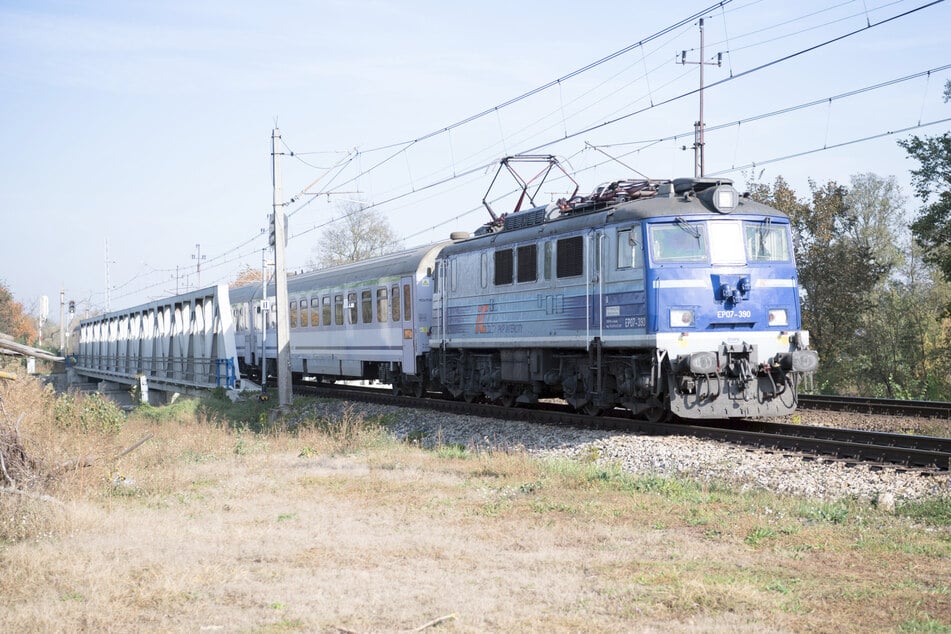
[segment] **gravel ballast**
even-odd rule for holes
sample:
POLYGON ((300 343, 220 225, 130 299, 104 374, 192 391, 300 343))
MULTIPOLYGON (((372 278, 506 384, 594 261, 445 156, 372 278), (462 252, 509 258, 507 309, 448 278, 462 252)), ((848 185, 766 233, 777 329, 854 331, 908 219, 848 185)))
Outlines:
MULTIPOLYGON (((524 451, 534 456, 592 460, 605 465, 614 464, 630 474, 685 477, 707 482, 723 482, 745 490, 758 489, 828 501, 854 499, 889 508, 899 501, 951 495, 951 477, 947 472, 931 473, 894 467, 875 467, 752 448, 682 436, 649 436, 611 431, 570 428, 371 404, 340 401, 321 401, 313 405, 312 414, 320 418, 337 416, 347 407, 366 417, 383 416, 397 439, 422 439, 423 445, 458 444, 474 450, 524 451)), ((849 414, 835 413, 833 426, 882 430, 890 425, 878 417, 870 424, 867 416, 848 420, 849 414)), ((823 424, 824 412, 802 412, 802 424, 823 424)), ((906 422, 895 419, 895 430, 908 427, 906 422)))

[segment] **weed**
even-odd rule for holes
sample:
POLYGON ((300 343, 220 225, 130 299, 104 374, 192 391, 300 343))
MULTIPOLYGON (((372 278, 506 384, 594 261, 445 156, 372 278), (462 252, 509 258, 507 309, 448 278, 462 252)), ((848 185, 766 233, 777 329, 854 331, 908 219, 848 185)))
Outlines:
POLYGON ((896 514, 939 526, 951 526, 951 497, 942 497, 940 498, 930 498, 922 500, 908 501, 899 504, 896 508, 896 514))
POLYGON ((426 437, 426 432, 419 430, 413 430, 406 435, 405 441, 410 444, 421 445, 426 437))
POLYGON ((456 443, 438 445, 434 451, 438 457, 446 459, 466 459, 471 457, 471 454, 464 445, 456 443))
POLYGON ((278 515, 277 522, 283 522, 292 520, 296 518, 297 514, 295 513, 285 513, 278 515))
POLYGON ((812 522, 819 522, 837 524, 841 524, 845 522, 849 515, 849 509, 843 502, 832 502, 834 503, 804 504, 799 508, 799 515, 805 519, 812 522))
POLYGON ((133 416, 142 418, 154 423, 161 423, 179 421, 195 416, 200 404, 199 399, 178 399, 173 403, 165 406, 157 407, 144 403, 139 405, 132 413, 133 416))
POLYGON ((602 453, 602 449, 595 445, 588 445, 583 451, 579 458, 582 462, 589 463, 596 463, 601 457, 602 453))
POLYGON ((777 537, 777 534, 775 530, 769 527, 763 526, 758 526, 751 529, 747 534, 744 540, 748 545, 757 546, 764 541, 773 539, 777 537))
POLYGON ((898 631, 905 632, 943 634, 951 634, 951 625, 941 622, 926 615, 922 618, 917 618, 906 621, 899 626, 898 631))

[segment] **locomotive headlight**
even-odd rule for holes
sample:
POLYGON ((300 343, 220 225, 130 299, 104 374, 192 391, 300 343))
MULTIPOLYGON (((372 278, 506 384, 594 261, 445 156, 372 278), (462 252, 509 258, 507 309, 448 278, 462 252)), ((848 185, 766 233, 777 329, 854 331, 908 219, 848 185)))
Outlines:
POLYGON ((772 326, 784 326, 788 325, 788 318, 786 309, 769 309, 768 314, 768 323, 772 326))
POLYGON ((669 314, 670 316, 670 328, 676 328, 694 325, 694 314, 693 310, 683 309, 671 309, 669 314))
POLYGON ((738 197, 736 190, 731 185, 720 185, 715 188, 713 196, 713 204, 717 211, 721 213, 730 213, 737 207, 738 197))

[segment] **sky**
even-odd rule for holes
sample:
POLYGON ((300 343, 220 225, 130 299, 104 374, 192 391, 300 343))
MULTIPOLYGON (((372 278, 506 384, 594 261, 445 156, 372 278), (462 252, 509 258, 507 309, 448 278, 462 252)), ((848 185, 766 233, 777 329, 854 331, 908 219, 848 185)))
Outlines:
MULTIPOLYGON (((911 135, 938 135, 951 129, 951 106, 941 96, 951 72, 947 27, 951 22, 951 3, 926 0, 730 0, 722 2, 496 1, 469 2, 340 0, 282 1, 98 1, 0 0, 0 129, 6 150, 0 156, 0 279, 28 309, 39 311, 40 296, 48 296, 56 322, 60 289, 82 313, 130 307, 193 288, 231 281, 243 267, 260 268, 273 196, 271 143, 274 127, 280 128, 281 202, 289 217, 288 269, 306 269, 322 232, 356 201, 380 210, 406 248, 444 239, 453 231, 473 231, 490 218, 482 204, 501 157, 517 154, 553 154, 586 194, 602 182, 626 178, 670 178, 694 175, 693 128, 699 117, 700 65, 691 63, 700 60, 699 17, 704 19, 705 174, 744 184, 783 177, 805 198, 811 181, 847 184, 853 174, 894 175, 906 196, 909 218, 922 206, 911 188, 909 170, 917 166, 895 142, 911 135)), ((497 213, 512 210, 514 180, 504 172, 487 196, 497 213)), ((535 203, 544 204, 572 192, 573 185, 557 171, 539 188, 535 203)), ((535 176, 539 164, 518 167, 524 179, 535 176)))

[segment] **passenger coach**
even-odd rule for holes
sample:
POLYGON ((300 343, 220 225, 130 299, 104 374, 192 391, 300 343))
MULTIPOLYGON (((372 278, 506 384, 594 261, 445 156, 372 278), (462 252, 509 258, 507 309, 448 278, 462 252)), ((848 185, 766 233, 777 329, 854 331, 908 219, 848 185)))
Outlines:
MULTIPOLYGON (((429 351, 429 334, 431 326, 432 276, 436 255, 449 241, 386 256, 290 277, 288 283, 291 354, 291 369, 296 378, 309 377, 317 379, 356 378, 379 379, 409 391, 421 393, 423 386, 418 377, 418 359, 429 351)), ((262 285, 248 285, 232 291, 237 349, 244 370, 260 372, 262 339, 270 373, 276 356, 274 318, 267 319, 267 331, 262 334, 261 303, 262 285)), ((269 306, 273 306, 274 286, 268 286, 269 306)))

